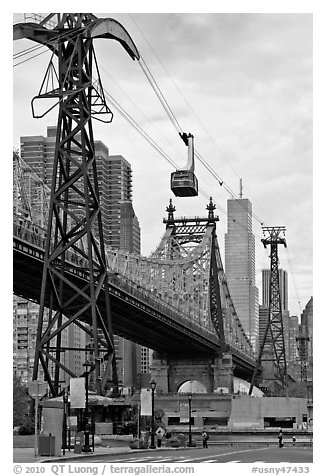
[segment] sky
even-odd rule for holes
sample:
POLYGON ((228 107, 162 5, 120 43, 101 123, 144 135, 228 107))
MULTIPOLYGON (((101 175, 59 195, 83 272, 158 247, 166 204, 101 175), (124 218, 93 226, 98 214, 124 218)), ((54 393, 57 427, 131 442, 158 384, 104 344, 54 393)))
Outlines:
MULTIPOLYGON (((239 197, 240 177, 243 183, 243 197, 253 202, 253 227, 256 243, 256 283, 261 292, 261 270, 270 267, 269 251, 263 248, 261 226, 286 226, 287 248, 279 247, 279 266, 289 272, 289 314, 299 316, 313 293, 313 194, 312 47, 313 43, 312 14, 308 13, 114 13, 93 13, 99 17, 111 17, 119 21, 128 31, 183 130, 194 134, 195 148, 223 181, 222 187, 200 162, 196 160, 195 169, 201 192, 198 197, 176 199, 170 189, 169 180, 174 168, 109 104, 114 116, 112 123, 106 125, 93 120, 94 137, 108 145, 110 154, 121 154, 130 162, 133 172, 133 203, 142 231, 142 254, 148 255, 157 247, 164 232, 162 220, 166 215, 165 209, 171 197, 176 208, 176 216, 206 216, 207 197, 212 196, 220 219, 216 230, 224 261, 224 236, 227 230, 226 202, 231 196, 228 189, 239 197)), ((137 61, 133 61, 119 43, 112 40, 95 40, 95 49, 104 88, 180 168, 186 164, 187 151, 137 61)), ((51 54, 44 49, 45 53, 15 66, 13 70, 13 146, 19 150, 20 135, 46 135, 46 126, 56 124, 58 108, 42 119, 32 119, 31 99, 38 94, 51 54)), ((13 52, 17 53, 35 45, 27 40, 15 41, 13 52)), ((35 101, 36 111, 44 111, 46 107, 39 101, 35 101)), ((27 55, 14 60, 14 65, 32 56, 27 55)), ((14 14, 14 22, 23 20, 22 14, 14 14)))

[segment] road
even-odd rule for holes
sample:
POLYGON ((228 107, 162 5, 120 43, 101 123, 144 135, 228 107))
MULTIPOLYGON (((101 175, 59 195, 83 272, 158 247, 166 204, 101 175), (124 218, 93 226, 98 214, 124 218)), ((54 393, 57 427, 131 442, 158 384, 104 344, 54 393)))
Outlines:
POLYGON ((274 447, 248 447, 212 446, 207 449, 200 448, 171 450, 157 450, 138 452, 134 454, 114 455, 95 455, 88 457, 83 456, 81 459, 74 459, 73 462, 111 463, 124 464, 135 463, 143 464, 146 463, 186 463, 188 464, 195 463, 290 463, 301 464, 313 462, 313 451, 312 447, 286 447, 282 448, 274 447))

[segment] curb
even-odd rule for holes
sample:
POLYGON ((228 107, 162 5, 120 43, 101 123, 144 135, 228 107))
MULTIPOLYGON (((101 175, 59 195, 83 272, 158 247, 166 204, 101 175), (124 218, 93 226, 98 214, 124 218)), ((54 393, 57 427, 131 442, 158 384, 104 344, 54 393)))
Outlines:
POLYGON ((140 453, 153 452, 157 452, 171 450, 197 449, 202 447, 189 447, 180 447, 176 448, 170 447, 164 447, 152 449, 146 448, 148 449, 136 449, 129 451, 121 451, 114 453, 105 452, 105 451, 100 452, 84 453, 69 455, 58 457, 54 457, 47 459, 38 460, 38 462, 43 463, 47 463, 57 461, 61 461, 78 459, 82 457, 103 456, 108 455, 106 456, 130 455, 140 453))

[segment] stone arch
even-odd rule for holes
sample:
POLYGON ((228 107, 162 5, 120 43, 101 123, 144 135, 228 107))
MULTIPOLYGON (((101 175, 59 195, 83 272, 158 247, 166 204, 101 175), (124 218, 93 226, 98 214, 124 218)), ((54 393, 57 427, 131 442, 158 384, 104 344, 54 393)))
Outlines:
POLYGON ((208 393, 207 389, 203 383, 198 380, 186 380, 180 384, 178 388, 177 393, 188 393, 195 394, 199 393, 202 394, 206 394, 208 393))

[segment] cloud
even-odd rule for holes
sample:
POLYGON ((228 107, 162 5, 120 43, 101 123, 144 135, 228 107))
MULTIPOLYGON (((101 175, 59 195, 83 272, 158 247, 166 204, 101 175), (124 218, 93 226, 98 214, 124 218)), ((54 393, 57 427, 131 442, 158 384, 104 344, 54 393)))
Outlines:
MULTIPOLYGON (((181 126, 195 135, 195 147, 227 185, 234 191, 239 190, 239 177, 243 178, 245 196, 252 200, 254 212, 265 222, 272 225, 285 225, 289 231, 289 249, 304 271, 304 277, 298 276, 298 289, 304 289, 304 295, 309 298, 312 293, 312 23, 312 15, 300 13, 265 14, 227 13, 171 13, 149 14, 140 13, 131 15, 99 14, 116 18, 126 27, 159 85, 181 126)), ((134 207, 142 229, 143 252, 147 254, 154 249, 165 229, 161 221, 172 193, 169 188, 169 177, 173 169, 116 111, 112 124, 104 125, 94 123, 95 138, 102 140, 113 154, 123 154, 131 164, 133 171, 134 207)), ((183 165, 186 151, 176 131, 150 86, 139 65, 131 59, 116 41, 97 40, 95 46, 104 86, 171 157, 176 163, 183 165)), ((46 135, 46 125, 56 124, 57 109, 53 115, 39 121, 31 119, 30 100, 38 92, 49 56, 44 54, 14 69, 14 143, 17 147, 21 135, 46 135)), ((197 162, 196 167, 200 187, 215 199, 220 210, 219 236, 220 242, 226 227, 226 201, 229 196, 201 164, 197 162)), ((174 199, 179 215, 206 215, 207 198, 201 195, 195 199, 174 199)), ((256 237, 257 267, 268 260, 260 246, 260 224, 254 220, 256 237)), ((32 42, 16 42, 15 47, 19 50, 31 46, 32 42)))

